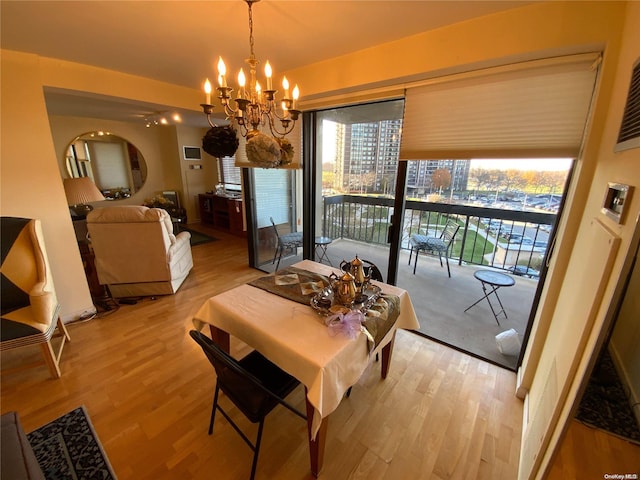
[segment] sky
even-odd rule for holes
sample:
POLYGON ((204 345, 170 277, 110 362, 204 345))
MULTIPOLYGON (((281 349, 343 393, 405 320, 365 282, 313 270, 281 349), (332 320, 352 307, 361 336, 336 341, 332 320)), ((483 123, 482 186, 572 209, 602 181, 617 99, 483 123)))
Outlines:
POLYGON ((554 158, 550 159, 546 158, 544 159, 472 159, 470 167, 472 168, 498 169, 502 170, 513 169, 529 171, 568 171, 572 160, 569 158, 554 158))

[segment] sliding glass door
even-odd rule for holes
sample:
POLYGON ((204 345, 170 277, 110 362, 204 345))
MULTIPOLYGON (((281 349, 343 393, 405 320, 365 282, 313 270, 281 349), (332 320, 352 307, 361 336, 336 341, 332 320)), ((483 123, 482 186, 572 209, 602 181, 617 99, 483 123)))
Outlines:
POLYGON ((338 266, 342 260, 350 260, 357 256, 378 266, 385 277, 389 260, 389 229, 394 209, 394 194, 397 172, 403 109, 402 99, 384 102, 339 108, 316 112, 315 133, 315 189, 316 193, 313 205, 315 221, 315 244, 319 243, 319 237, 325 237, 325 245, 316 245, 314 256, 315 260, 338 266))
POLYGON ((278 236, 289 233, 298 231, 302 221, 298 200, 301 196, 297 194, 299 182, 297 179, 298 171, 285 169, 273 169, 251 168, 246 170, 249 199, 249 217, 251 228, 248 228, 251 266, 269 272, 274 271, 281 253, 279 268, 292 263, 301 260, 301 249, 290 249, 280 252, 278 248, 278 236))

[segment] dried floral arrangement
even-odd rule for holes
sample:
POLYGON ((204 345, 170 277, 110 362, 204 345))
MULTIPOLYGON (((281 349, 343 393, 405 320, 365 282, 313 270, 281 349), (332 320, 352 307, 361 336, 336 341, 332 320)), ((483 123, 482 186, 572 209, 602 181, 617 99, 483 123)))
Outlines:
POLYGON ((213 156, 219 158, 233 156, 236 152, 239 145, 239 141, 237 137, 235 129, 231 126, 218 126, 216 125, 207 131, 202 140, 202 147, 204 151, 213 156))
POLYGON ((274 138, 262 133, 257 133, 250 137, 247 137, 246 152, 248 161, 258 166, 265 168, 271 168, 279 166, 281 163, 281 148, 279 143, 274 138))

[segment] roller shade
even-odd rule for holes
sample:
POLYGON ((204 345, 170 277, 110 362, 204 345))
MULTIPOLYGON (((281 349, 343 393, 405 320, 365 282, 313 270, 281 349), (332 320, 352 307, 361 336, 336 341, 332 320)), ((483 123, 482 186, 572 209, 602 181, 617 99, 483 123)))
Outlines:
POLYGON ((439 79, 417 86, 407 88, 400 154, 400 160, 444 159, 576 157, 579 153, 593 94, 599 62, 600 54, 585 54, 517 64, 439 79))

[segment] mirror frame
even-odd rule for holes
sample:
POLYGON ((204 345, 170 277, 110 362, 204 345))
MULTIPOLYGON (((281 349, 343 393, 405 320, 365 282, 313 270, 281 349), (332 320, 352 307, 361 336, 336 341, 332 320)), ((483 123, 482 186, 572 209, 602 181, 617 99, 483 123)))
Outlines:
POLYGON ((67 144, 64 153, 64 165, 67 176, 71 178, 90 177, 107 200, 119 200, 129 198, 142 189, 147 180, 148 172, 148 165, 140 149, 127 139, 111 132, 98 130, 86 132, 77 136, 67 144), (119 154, 117 149, 113 151, 115 162, 115 168, 100 168, 100 162, 97 156, 96 145, 117 145, 121 146, 119 154), (114 182, 122 185, 104 185, 100 178, 100 174, 104 175, 113 174, 114 182), (114 139, 115 141, 105 140, 114 139))

